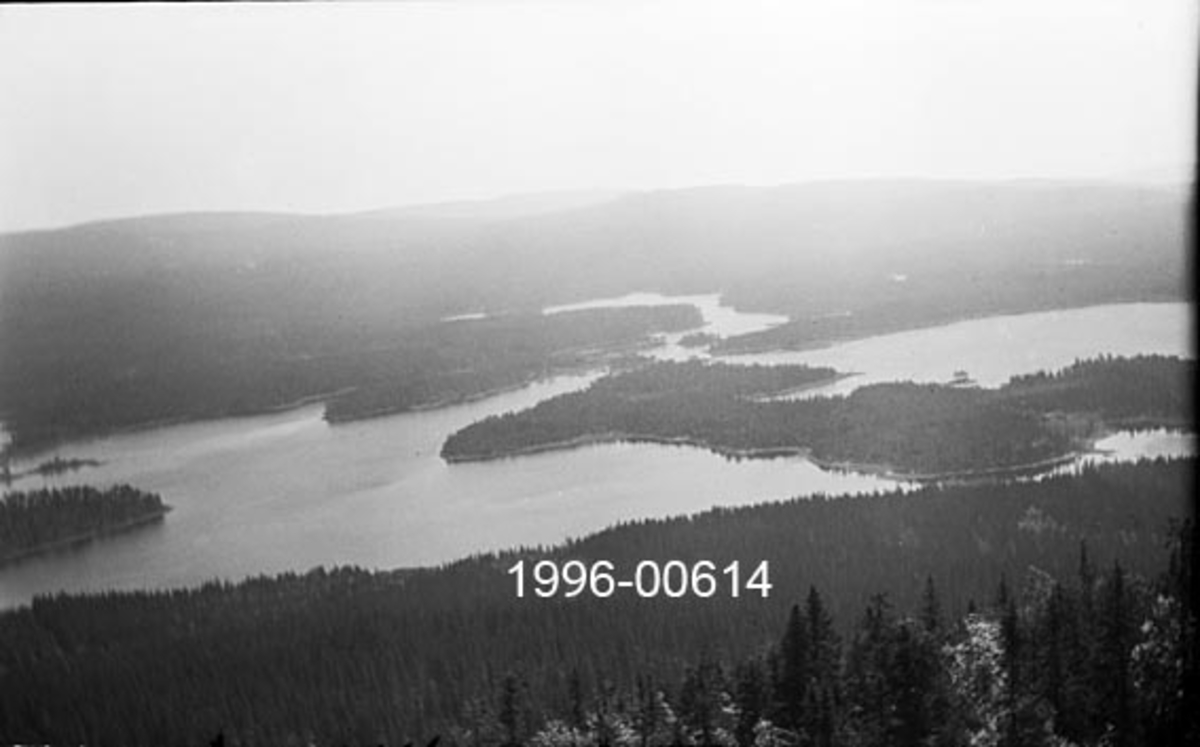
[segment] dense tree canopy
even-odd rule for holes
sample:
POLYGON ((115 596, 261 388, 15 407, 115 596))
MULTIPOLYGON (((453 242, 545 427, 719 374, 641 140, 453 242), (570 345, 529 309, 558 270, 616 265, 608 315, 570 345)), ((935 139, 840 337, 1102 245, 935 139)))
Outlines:
POLYGON ((1062 372, 1019 377, 998 390, 905 382, 863 386, 848 395, 788 401, 764 401, 751 397, 819 381, 835 372, 798 366, 764 367, 693 363, 659 363, 599 380, 586 390, 558 396, 524 411, 489 417, 450 435, 442 454, 451 461, 490 458, 575 445, 592 440, 626 439, 687 442, 728 454, 757 456, 804 451, 820 461, 879 467, 916 474, 967 472, 1022 467, 1059 457, 1084 444, 1104 422, 1178 425, 1191 423, 1187 392, 1194 363, 1174 358, 1145 356, 1131 359, 1104 358, 1078 363, 1062 372), (1063 413, 1084 416, 1082 423, 1063 417, 1063 413))
POLYGON ((944 731, 950 745, 960 734, 1015 729, 1016 743, 1051 720, 1053 733, 1089 738, 1112 727, 1147 745, 1153 716, 1177 705, 1170 688, 1114 690, 1104 683, 1162 681, 1176 663, 1182 609, 1151 581, 1171 565, 1170 522, 1185 515, 1194 489, 1192 459, 1082 468, 1080 473, 1021 483, 942 486, 858 498, 806 499, 623 525, 559 547, 480 556, 437 569, 413 571, 322 570, 184 590, 38 598, 30 607, 0 615, 0 733, 20 741, 130 744, 199 743, 222 729, 232 744, 396 744, 438 733, 463 745, 579 738, 675 739, 779 739, 802 732, 820 744, 916 744, 944 731), (641 560, 769 561, 772 594, 679 598, 516 598, 509 569, 518 558, 609 560, 626 575, 641 560), (1012 610, 993 601, 1006 578, 1012 610), (1121 563, 1120 595, 1110 569, 1121 563), (1087 547, 1087 569, 1080 572, 1080 545, 1087 547))
POLYGON ((126 485, 119 485, 103 490, 88 486, 72 486, 6 494, 0 501, 0 563, 66 542, 89 538, 162 516, 168 509, 158 495, 141 491, 126 485))

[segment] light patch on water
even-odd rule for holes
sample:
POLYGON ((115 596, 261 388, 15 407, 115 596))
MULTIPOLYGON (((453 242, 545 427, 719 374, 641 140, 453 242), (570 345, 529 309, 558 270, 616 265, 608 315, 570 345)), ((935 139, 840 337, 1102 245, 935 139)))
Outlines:
POLYGON ((466 313, 443 317, 440 321, 445 322, 470 321, 488 319, 488 314, 481 312, 474 312, 472 313, 466 313))
POLYGON ((1196 434, 1175 429, 1158 428, 1138 431, 1119 431, 1096 441, 1094 445, 1094 453, 1088 454, 1084 459, 1090 463, 1118 461, 1133 461, 1163 457, 1183 457, 1196 455, 1196 434))
MULTIPOLYGON (((591 309, 665 306, 674 305, 691 305, 697 308, 703 319, 703 325, 678 335, 700 332, 725 337, 761 331, 787 321, 788 317, 774 314, 744 313, 731 306, 722 305, 720 293, 689 295, 665 295, 657 293, 640 292, 614 298, 598 299, 564 305, 543 308, 544 315, 591 309)), ((673 334, 666 337, 678 336, 673 334)))
POLYGON ((1070 462, 1034 476, 1028 479, 1040 480, 1050 476, 1067 475, 1077 475, 1085 467, 1111 463, 1136 462, 1145 459, 1194 457, 1197 453, 1196 434, 1176 429, 1157 428, 1137 431, 1124 430, 1113 433, 1097 440, 1093 445, 1093 449, 1070 462))
POLYGON ((695 303, 695 299, 717 298, 717 296, 669 296, 657 293, 645 292, 635 292, 623 296, 588 300, 580 302, 550 306, 543 309, 542 314, 549 315, 577 311, 613 308, 647 307, 695 303))

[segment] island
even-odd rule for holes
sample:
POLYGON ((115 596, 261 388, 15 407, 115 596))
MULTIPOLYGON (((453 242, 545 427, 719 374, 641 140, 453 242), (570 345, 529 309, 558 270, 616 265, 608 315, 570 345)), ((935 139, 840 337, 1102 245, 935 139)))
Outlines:
POLYGON ((1191 427, 1191 407, 1187 388, 1195 363, 1158 355, 1132 358, 1105 357, 1077 363, 1061 371, 1017 377, 998 389, 904 382, 867 385, 845 396, 793 400, 763 399, 777 392, 833 380, 837 372, 800 366, 765 367, 696 362, 654 364, 601 379, 585 390, 555 397, 523 411, 485 418, 450 435, 441 452, 448 462, 489 460, 608 441, 643 441, 695 445, 735 458, 801 455, 826 468, 873 472, 910 480, 964 479, 1044 469, 1074 458, 1101 435, 1116 427, 1191 427))
POLYGON ((160 520, 171 510, 171 506, 164 504, 160 496, 125 485, 118 485, 103 490, 90 486, 74 486, 8 493, 0 501, 0 566, 28 556, 63 548, 160 520))
POLYGON ((716 334, 705 332, 695 332, 682 336, 678 343, 681 347, 695 349, 706 348, 718 342, 721 338, 716 334))
POLYGON ((42 462, 32 471, 44 476, 57 475, 90 467, 100 466, 102 463, 98 460, 87 458, 73 458, 67 459, 57 455, 53 458, 42 462))
POLYGON ((88 458, 65 458, 58 456, 41 462, 35 466, 22 471, 13 471, 11 467, 11 458, 6 448, 0 451, 0 481, 9 486, 16 480, 29 475, 50 476, 55 476, 87 468, 99 466, 103 463, 99 460, 88 458))

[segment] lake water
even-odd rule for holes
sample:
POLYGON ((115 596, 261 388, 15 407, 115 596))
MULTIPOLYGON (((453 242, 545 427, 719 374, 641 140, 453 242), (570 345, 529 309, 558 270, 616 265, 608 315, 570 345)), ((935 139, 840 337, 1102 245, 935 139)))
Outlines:
POLYGON ((1062 368, 1079 359, 1103 353, 1126 356, 1155 353, 1194 357, 1190 344, 1191 311, 1186 304, 1123 304, 1019 315, 993 317, 875 337, 807 351, 770 353, 722 358, 727 362, 775 364, 796 363, 832 367, 840 371, 860 373, 827 387, 807 390, 800 395, 806 397, 847 393, 864 384, 892 381, 948 382, 961 369, 982 386, 997 387, 1015 374, 1062 368))
MULTIPOLYGON (((320 405, 267 416, 180 425, 65 446, 56 451, 61 457, 101 459, 102 466, 49 478, 23 477, 14 488, 85 482, 100 485, 124 482, 159 493, 176 508, 162 524, 0 569, 0 608, 22 604, 41 593, 120 588, 161 588, 336 564, 384 568, 442 563, 476 552, 517 546, 556 543, 627 519, 664 516, 814 493, 861 493, 893 488, 895 483, 872 476, 825 472, 801 458, 732 461, 696 448, 644 444, 610 444, 494 462, 448 465, 437 456, 446 435, 485 416, 527 407, 543 399, 587 386, 599 373, 560 377, 471 404, 335 426, 323 422, 320 405)), ((807 352, 732 358, 733 362, 804 362, 864 373, 831 388, 838 392, 867 381, 903 378, 943 381, 962 368, 984 384, 1096 354, 1170 353, 1189 356, 1189 312, 1185 304, 1137 304, 978 320, 855 342, 807 352)), ((779 317, 741 314, 720 304, 717 296, 686 297, 705 314, 706 330, 721 335, 753 330, 781 321, 779 317)), ((1171 433, 1113 437, 1109 459, 1134 458, 1140 453, 1193 453, 1195 440, 1171 433)), ((667 335, 656 354, 671 358, 691 355, 667 335)), ((634 300, 649 303, 681 302, 685 299, 640 294, 634 300)))

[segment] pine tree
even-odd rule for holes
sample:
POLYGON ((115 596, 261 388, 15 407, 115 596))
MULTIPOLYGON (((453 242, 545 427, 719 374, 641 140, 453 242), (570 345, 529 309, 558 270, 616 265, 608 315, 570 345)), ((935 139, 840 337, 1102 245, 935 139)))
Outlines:
POLYGON ((891 712, 894 696, 888 676, 894 651, 892 644, 893 626, 889 604, 885 595, 879 594, 872 597, 851 646, 847 659, 846 683, 847 701, 847 726, 858 744, 870 745, 886 743, 891 722, 891 712))
POLYGON ((523 679, 510 672, 503 680, 497 717, 504 739, 504 747, 518 747, 523 744, 531 733, 531 717, 529 710, 527 687, 523 679))
POLYGON ((922 637, 908 624, 901 624, 897 628, 892 644, 893 651, 889 657, 886 675, 890 715, 887 726, 888 744, 917 746, 925 743, 933 729, 928 697, 933 689, 933 671, 922 645, 922 637))
POLYGON ((925 631, 930 634, 936 635, 941 630, 941 615, 940 602, 934 584, 932 576, 928 574, 923 594, 920 618, 925 631))
POLYGON ((586 725, 586 707, 584 691, 578 668, 572 668, 568 681, 568 693, 570 713, 569 725, 576 730, 583 730, 586 725))
POLYGON ((691 728, 701 744, 712 744, 720 716, 721 696, 723 689, 723 677, 719 664, 706 654, 702 658, 698 666, 687 671, 681 691, 679 704, 681 717, 691 728))
POLYGON ((1113 733, 1113 743, 1118 747, 1125 747, 1133 743, 1131 704, 1129 680, 1133 630, 1130 602, 1127 596, 1125 574, 1119 563, 1115 563, 1106 581, 1101 610, 1100 652, 1100 662, 1103 679, 1101 683, 1101 699, 1103 711, 1110 720, 1113 733))
POLYGON ((1060 723, 1067 712, 1067 702, 1064 663, 1068 627, 1067 618, 1067 603, 1062 587, 1056 583, 1053 587, 1046 609, 1044 619, 1044 630, 1040 637, 1041 656, 1040 669, 1040 690, 1057 722, 1060 723))
POLYGON ((736 673, 735 700, 737 711, 737 722, 735 728, 735 737, 739 747, 750 747, 754 744, 756 727, 765 714, 767 693, 766 688, 766 681, 761 662, 757 659, 753 658, 741 664, 736 673))
POLYGON ((779 670, 774 692, 776 704, 775 721, 781 727, 797 731, 803 724, 803 709, 810 673, 808 621, 802 614, 799 605, 792 605, 784 635, 779 648, 779 670))
POLYGON ((996 596, 1000 609, 1000 640, 1004 654, 1002 662, 1008 684, 1005 695, 1007 716, 1003 731, 1004 743, 1008 747, 1020 747, 1018 714, 1023 686, 1021 666, 1021 640, 1020 621, 1016 613, 1016 603, 1001 575, 1000 590, 996 596))
POLYGON ((806 605, 809 657, 809 678, 805 691, 806 706, 803 713, 801 727, 815 745, 830 745, 833 739, 834 709, 839 698, 840 670, 840 643, 835 632, 832 619, 826 611, 820 596, 815 587, 810 587, 806 605))
MULTIPOLYGON (((1179 651, 1178 658, 1181 666, 1180 687, 1181 705, 1178 716, 1179 721, 1172 735, 1178 744, 1200 744, 1200 622, 1197 611, 1196 541, 1200 526, 1192 517, 1180 524, 1173 534, 1174 546, 1171 555, 1171 567, 1167 585, 1170 593, 1177 601, 1180 612, 1179 651)), ((1193 482, 1192 493, 1194 502, 1195 487, 1193 482)))
POLYGON ((809 667, 811 680, 823 686, 831 686, 836 679, 840 656, 840 643, 835 632, 832 619, 825 609, 822 599, 815 588, 811 587, 806 603, 806 612, 808 628, 809 667))

